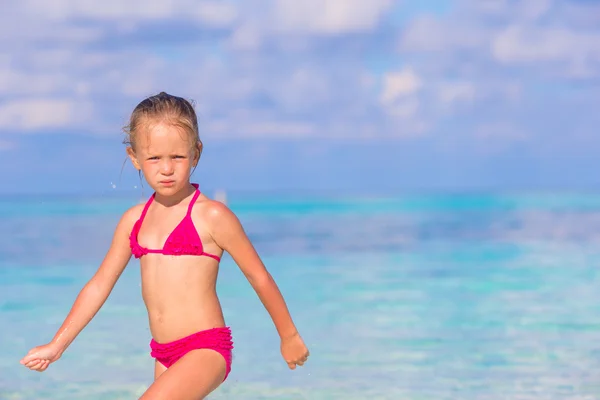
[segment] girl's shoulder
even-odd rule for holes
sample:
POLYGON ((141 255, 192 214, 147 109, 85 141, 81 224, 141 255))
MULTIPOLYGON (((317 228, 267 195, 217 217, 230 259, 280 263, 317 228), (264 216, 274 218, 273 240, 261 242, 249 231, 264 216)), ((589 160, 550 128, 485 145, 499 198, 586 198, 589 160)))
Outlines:
POLYGON ((241 222, 232 210, 224 203, 204 197, 196 202, 193 209, 192 218, 205 228, 216 242, 221 246, 225 245, 233 240, 237 240, 244 232, 241 222))
POLYGON ((143 211, 145 205, 144 203, 140 203, 133 206, 126 210, 123 214, 121 218, 121 221, 127 225, 133 226, 138 219, 140 218, 143 211))
POLYGON ((136 223, 140 217, 144 206, 143 204, 133 206, 126 210, 122 215, 119 221, 115 230, 115 237, 123 240, 127 240, 133 229, 136 223))
POLYGON ((205 216, 217 216, 224 213, 231 212, 227 206, 223 203, 219 201, 209 198, 203 195, 198 198, 193 206, 193 210, 198 213, 205 216))
POLYGON ((200 196, 197 200, 193 207, 193 214, 194 216, 210 223, 218 223, 233 217, 235 218, 235 214, 233 212, 227 205, 220 201, 211 199, 205 196, 200 196))
POLYGON ((137 204, 136 204, 125 211, 123 215, 124 217, 137 219, 140 217, 143 210, 145 206, 145 202, 141 202, 137 204))

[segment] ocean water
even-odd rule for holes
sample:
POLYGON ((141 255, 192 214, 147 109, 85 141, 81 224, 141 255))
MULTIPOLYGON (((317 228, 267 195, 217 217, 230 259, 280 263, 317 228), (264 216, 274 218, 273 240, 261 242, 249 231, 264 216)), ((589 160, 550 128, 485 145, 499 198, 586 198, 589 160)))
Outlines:
MULTIPOLYGON (((254 291, 228 256, 222 262, 218 287, 227 323, 232 327, 236 349, 231 377, 208 399, 339 399, 484 400, 509 399, 600 399, 600 194, 562 194, 544 193, 503 195, 429 195, 382 198, 231 199, 230 207, 237 213, 283 293, 311 353, 308 364, 291 372, 280 357, 277 333, 254 291)), ((31 346, 46 343, 61 324, 82 285, 92 276, 110 243, 112 232, 121 213, 140 198, 4 198, 0 199, 0 400, 60 399, 65 400, 135 399, 151 384, 153 369, 145 310, 141 298, 138 260, 132 260, 104 307, 58 362, 42 374, 27 370, 18 362, 31 346)))

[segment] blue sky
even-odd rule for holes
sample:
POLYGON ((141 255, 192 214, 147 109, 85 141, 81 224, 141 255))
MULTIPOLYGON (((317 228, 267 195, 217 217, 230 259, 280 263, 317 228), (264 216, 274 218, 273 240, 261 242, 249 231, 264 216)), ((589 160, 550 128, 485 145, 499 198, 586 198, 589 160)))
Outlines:
POLYGON ((600 181, 596 172, 600 144, 598 107, 600 96, 600 1, 586 0, 492 0, 464 1, 319 0, 171 1, 167 2, 55 0, 51 2, 25 0, 12 3, 0 17, 0 154, 6 175, 0 193, 67 192, 101 192, 132 189, 140 183, 131 165, 120 171, 125 157, 121 129, 135 105, 145 97, 163 90, 195 100, 205 151, 195 177, 205 188, 253 191, 366 191, 596 189, 600 181))

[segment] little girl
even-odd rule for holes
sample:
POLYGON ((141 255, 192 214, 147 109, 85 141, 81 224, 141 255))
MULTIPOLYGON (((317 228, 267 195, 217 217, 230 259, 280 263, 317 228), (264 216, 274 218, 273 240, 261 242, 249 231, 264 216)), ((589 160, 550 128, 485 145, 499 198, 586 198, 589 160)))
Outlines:
POLYGON ((223 204, 209 199, 200 192, 198 185, 190 182, 191 169, 196 167, 202 151, 202 144, 199 138, 196 113, 189 101, 163 92, 142 101, 133 111, 127 130, 127 153, 135 168, 143 174, 154 193, 145 204, 136 205, 125 212, 116 228, 110 248, 98 270, 81 291, 64 322, 50 343, 33 348, 20 362, 30 369, 41 372, 58 359, 100 309, 132 256, 140 259, 143 297, 147 309, 152 339, 150 343, 151 355, 155 360, 155 380, 140 399, 200 399, 212 392, 226 379, 231 369, 233 343, 230 329, 226 326, 216 291, 216 284, 219 262, 224 250, 229 253, 252 285, 271 317, 281 339, 281 353, 289 368, 293 369, 306 363, 309 353, 292 320, 280 291, 259 257, 235 215, 223 204))

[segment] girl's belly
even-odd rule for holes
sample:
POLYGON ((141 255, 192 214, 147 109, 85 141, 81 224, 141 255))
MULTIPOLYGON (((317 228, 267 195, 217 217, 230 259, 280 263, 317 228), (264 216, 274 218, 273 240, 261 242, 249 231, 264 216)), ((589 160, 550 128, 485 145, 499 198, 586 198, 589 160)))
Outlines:
POLYGON ((218 269, 218 264, 205 260, 198 260, 198 257, 173 257, 158 255, 158 257, 149 257, 141 267, 142 273, 142 293, 149 317, 150 330, 154 340, 160 343, 165 343, 185 337, 196 332, 225 325, 221 307, 216 291, 216 281, 218 269), (164 257, 168 257, 169 263, 165 262, 164 257))

